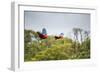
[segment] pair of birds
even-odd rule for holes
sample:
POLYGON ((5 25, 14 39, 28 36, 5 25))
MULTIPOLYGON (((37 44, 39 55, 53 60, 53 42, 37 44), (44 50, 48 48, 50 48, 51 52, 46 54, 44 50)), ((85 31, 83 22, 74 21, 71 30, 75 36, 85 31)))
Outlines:
MULTIPOLYGON (((48 38, 47 32, 45 28, 44 29, 43 27, 42 32, 43 33, 37 32, 39 36, 41 39, 45 39, 48 38)), ((59 36, 54 36, 54 37, 56 40, 59 39, 63 38, 63 34, 64 35, 62 32, 59 36)))

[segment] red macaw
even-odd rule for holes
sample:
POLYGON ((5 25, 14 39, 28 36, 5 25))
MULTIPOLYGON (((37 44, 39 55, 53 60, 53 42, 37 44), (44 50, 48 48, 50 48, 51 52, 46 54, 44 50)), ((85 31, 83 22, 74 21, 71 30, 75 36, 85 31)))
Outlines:
POLYGON ((58 36, 53 37, 57 40, 58 39, 62 39, 64 34, 62 33, 58 36))
POLYGON ((40 38, 43 39, 45 39, 49 36, 47 34, 43 34, 39 32, 37 32, 40 38))

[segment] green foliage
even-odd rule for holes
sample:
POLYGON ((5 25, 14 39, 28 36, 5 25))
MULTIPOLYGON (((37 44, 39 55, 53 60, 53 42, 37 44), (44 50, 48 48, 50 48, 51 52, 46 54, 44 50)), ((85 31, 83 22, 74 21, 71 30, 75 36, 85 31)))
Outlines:
POLYGON ((36 56, 35 54, 34 58, 31 59, 34 60, 39 61, 44 60, 59 60, 70 59, 71 55, 72 49, 68 47, 68 49, 66 45, 58 45, 60 46, 55 45, 50 48, 47 48, 46 50, 39 52, 36 56))
POLYGON ((82 52, 80 53, 79 54, 79 58, 90 58, 90 38, 88 38, 90 37, 86 38, 84 42, 82 42, 80 51, 82 52))
POLYGON ((32 31, 28 30, 24 30, 24 35, 25 33, 24 38, 24 42, 26 43, 31 42, 31 37, 30 32, 32 31))
POLYGON ((34 31, 28 30, 23 31, 25 32, 24 37, 25 35, 24 40, 25 38, 24 45, 25 43, 24 48, 24 60, 27 61, 38 61, 45 60, 43 61, 48 60, 64 60, 68 59, 66 60, 71 59, 83 59, 90 58, 90 39, 89 37, 85 39, 82 43, 76 42, 78 41, 73 41, 72 39, 65 37, 64 38, 55 40, 54 36, 52 35, 47 37, 49 38, 45 39, 39 39, 39 38, 38 34, 34 31), (32 41, 30 33, 34 35, 34 38, 37 39, 32 41))

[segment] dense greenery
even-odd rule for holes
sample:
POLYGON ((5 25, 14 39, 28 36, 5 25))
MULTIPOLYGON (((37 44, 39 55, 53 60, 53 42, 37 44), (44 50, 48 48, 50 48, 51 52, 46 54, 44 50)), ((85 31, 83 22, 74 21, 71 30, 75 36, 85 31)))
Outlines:
POLYGON ((48 60, 59 60, 74 59, 83 59, 90 58, 90 39, 91 38, 87 37, 83 40, 82 38, 80 43, 78 40, 77 34, 73 33, 76 35, 76 40, 73 40, 70 38, 65 37, 60 39, 55 40, 54 36, 52 35, 48 36, 48 38, 44 39, 40 39, 37 33, 37 32, 30 30, 24 30, 24 50, 25 48, 24 53, 24 60, 27 61, 38 61, 45 60, 43 61, 48 60))

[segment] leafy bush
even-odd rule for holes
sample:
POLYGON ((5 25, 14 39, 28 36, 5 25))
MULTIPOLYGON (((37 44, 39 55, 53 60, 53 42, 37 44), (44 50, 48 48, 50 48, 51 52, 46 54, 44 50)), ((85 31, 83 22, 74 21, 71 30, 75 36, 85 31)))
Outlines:
POLYGON ((85 39, 82 43, 76 42, 69 38, 65 37, 61 39, 57 39, 57 41, 54 37, 54 36, 51 35, 50 37, 49 35, 47 39, 39 39, 39 38, 36 32, 35 31, 27 30, 29 31, 25 30, 24 39, 25 39, 24 44, 24 61, 38 61, 45 60, 43 61, 48 60, 59 60, 74 59, 83 59, 90 58, 90 39, 89 37, 85 39), (32 40, 31 37, 30 33, 32 33, 32 34, 36 36, 34 38, 37 40, 32 40))
POLYGON ((71 48, 67 48, 67 46, 65 45, 58 45, 60 46, 55 45, 50 48, 48 48, 44 51, 42 51, 35 55, 33 59, 32 57, 32 60, 40 61, 41 60, 59 60, 70 59, 72 51, 72 49, 71 48))

